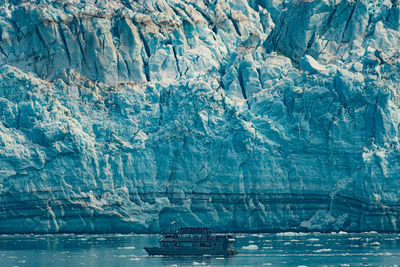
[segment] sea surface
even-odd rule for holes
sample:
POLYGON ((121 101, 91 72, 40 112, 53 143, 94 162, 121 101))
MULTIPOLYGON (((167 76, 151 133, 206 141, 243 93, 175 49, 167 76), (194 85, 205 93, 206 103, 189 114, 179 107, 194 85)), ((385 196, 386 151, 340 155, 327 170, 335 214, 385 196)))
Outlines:
POLYGON ((99 266, 104 267, 113 266, 267 266, 400 266, 400 234, 383 234, 374 232, 351 234, 342 232, 329 234, 313 233, 288 233, 266 234, 235 234, 236 238, 235 246, 240 254, 233 257, 218 257, 214 256, 194 257, 149 257, 144 250, 144 246, 156 246, 161 236, 157 235, 118 234, 96 235, 0 235, 0 267, 17 266, 99 266))

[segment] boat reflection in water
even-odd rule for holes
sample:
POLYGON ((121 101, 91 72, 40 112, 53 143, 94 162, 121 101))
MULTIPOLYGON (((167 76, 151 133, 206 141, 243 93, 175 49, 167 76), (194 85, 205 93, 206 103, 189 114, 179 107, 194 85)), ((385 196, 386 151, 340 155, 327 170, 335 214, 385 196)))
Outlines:
POLYGON ((176 231, 164 232, 163 237, 159 242, 161 247, 146 247, 144 248, 150 256, 155 255, 177 256, 188 255, 215 255, 232 256, 238 253, 232 244, 236 241, 232 235, 221 235, 211 234, 209 227, 181 227, 176 231))

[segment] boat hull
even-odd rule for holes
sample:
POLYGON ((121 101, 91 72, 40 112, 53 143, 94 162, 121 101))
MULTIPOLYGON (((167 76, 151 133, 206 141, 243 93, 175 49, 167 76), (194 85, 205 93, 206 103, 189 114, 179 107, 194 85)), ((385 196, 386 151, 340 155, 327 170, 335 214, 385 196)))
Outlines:
POLYGON ((187 248, 183 249, 181 248, 177 249, 171 248, 149 247, 145 247, 146 252, 151 256, 157 255, 172 256, 192 256, 213 255, 232 256, 238 253, 234 250, 227 250, 205 249, 199 249, 187 248))

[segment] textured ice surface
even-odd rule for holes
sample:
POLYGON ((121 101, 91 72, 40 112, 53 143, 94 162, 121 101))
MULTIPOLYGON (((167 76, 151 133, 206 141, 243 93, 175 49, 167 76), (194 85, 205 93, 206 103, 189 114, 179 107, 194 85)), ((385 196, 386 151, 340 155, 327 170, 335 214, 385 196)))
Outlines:
POLYGON ((399 230, 400 180, 399 108, 400 56, 400 3, 396 0, 324 1, 234 0, 206 1, 177 0, 77 1, 16 1, 0 0, 0 232, 145 232, 166 229, 173 220, 179 225, 207 225, 219 231, 395 231, 399 230))

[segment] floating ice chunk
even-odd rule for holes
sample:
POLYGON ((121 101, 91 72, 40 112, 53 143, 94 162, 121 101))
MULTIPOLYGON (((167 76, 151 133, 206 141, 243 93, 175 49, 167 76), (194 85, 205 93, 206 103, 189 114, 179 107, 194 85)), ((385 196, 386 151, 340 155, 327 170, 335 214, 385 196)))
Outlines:
POLYGON ((199 262, 201 263, 197 262, 193 262, 193 265, 197 265, 195 266, 202 265, 206 265, 206 263, 204 262, 199 262))
POLYGON ((118 250, 132 250, 136 248, 133 246, 129 246, 131 247, 117 247, 118 250))
POLYGON ((263 237, 266 235, 262 234, 253 234, 250 236, 259 237, 263 237))
POLYGON ((315 250, 313 251, 317 253, 324 252, 328 252, 333 250, 331 249, 317 249, 319 250, 315 250))
POLYGON ((249 250, 258 250, 258 246, 253 244, 254 245, 243 246, 242 249, 249 250))
POLYGON ((280 233, 276 233, 276 236, 303 236, 311 234, 309 233, 305 233, 301 232, 297 233, 293 232, 284 232, 280 233))
POLYGON ((382 245, 378 242, 374 242, 369 245, 371 246, 378 246, 382 245))

